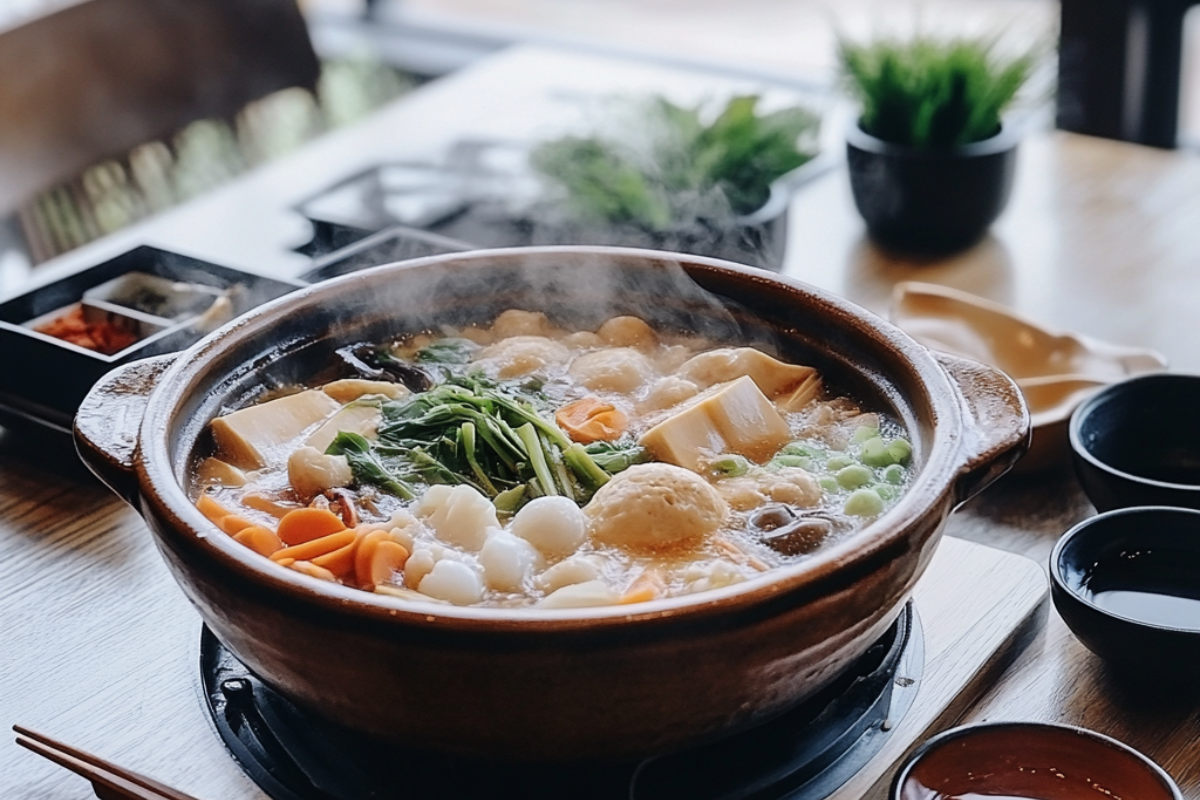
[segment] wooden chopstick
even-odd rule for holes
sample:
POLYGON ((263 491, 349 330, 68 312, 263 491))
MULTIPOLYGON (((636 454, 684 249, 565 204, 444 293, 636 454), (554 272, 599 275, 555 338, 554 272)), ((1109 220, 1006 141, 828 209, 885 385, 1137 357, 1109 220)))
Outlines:
POLYGON ((88 779, 92 783, 96 796, 102 800, 197 800, 192 796, 181 792, 140 774, 117 766, 92 754, 59 742, 49 737, 15 724, 12 729, 18 734, 17 743, 88 779))

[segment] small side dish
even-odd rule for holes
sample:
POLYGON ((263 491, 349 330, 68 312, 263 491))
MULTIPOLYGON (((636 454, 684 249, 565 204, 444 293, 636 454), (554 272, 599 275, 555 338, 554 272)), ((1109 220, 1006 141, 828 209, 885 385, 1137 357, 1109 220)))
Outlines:
POLYGON ((257 403, 220 415, 210 423, 214 448, 194 465, 193 496, 198 507, 216 526, 277 565, 322 579, 412 600, 468 605, 555 608, 635 603, 728 585, 796 560, 852 534, 895 502, 910 482, 912 446, 895 418, 828 392, 815 368, 784 362, 762 351, 658 331, 636 317, 614 317, 592 331, 563 331, 540 313, 509 309, 488 325, 341 348, 336 378, 263 396, 257 403))
POLYGON ((896 772, 889 800, 943 800, 947 798, 1025 798, 1029 800, 1092 800, 1097 797, 1145 800, 1180 800, 1181 793, 1169 775, 1145 756, 1117 740, 1083 728, 1036 722, 996 722, 963 726, 943 732, 921 745, 896 772))
POLYGON ((1190 687, 1200 666, 1200 510, 1153 505, 1109 511, 1084 520, 1062 536, 1051 555, 1049 567, 1053 600, 1064 620, 1085 646, 1128 677, 1173 678, 1190 687))

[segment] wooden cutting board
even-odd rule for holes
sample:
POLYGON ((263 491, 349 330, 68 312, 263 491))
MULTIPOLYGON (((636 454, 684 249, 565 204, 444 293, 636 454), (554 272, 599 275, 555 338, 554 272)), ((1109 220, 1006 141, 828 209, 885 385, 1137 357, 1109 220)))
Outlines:
POLYGON ((1042 566, 1028 558, 947 536, 914 591, 914 604, 923 634, 924 665, 902 664, 896 678, 898 694, 913 687, 909 682, 917 678, 911 706, 898 721, 891 722, 886 742, 865 767, 829 796, 831 800, 875 800, 885 798, 899 762, 928 737, 952 725, 1026 646, 1047 617, 1048 580, 1042 566))

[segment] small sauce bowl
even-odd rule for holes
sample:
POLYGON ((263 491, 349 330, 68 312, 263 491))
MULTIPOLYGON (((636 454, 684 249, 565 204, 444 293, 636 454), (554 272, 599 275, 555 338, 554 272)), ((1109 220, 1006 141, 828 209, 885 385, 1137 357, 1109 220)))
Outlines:
POLYGON ((1069 436, 1076 472, 1090 501, 1100 511, 1133 506, 1166 505, 1200 509, 1200 425, 1196 425, 1196 412, 1200 407, 1200 375, 1163 372, 1134 377, 1106 387, 1081 404, 1071 417, 1069 436))
POLYGON ((1090 650, 1123 672, 1132 673, 1195 676, 1200 670, 1200 511, 1168 507, 1139 507, 1106 512, 1079 523, 1060 538, 1052 553, 1049 566, 1053 602, 1068 626, 1090 650))
POLYGON ((899 769, 892 784, 890 800, 1090 800, 1101 797, 1135 800, 1181 800, 1179 788, 1163 769, 1137 751, 1109 737, 1085 729, 1063 725, 1026 722, 997 722, 965 726, 945 731, 922 744, 899 769))

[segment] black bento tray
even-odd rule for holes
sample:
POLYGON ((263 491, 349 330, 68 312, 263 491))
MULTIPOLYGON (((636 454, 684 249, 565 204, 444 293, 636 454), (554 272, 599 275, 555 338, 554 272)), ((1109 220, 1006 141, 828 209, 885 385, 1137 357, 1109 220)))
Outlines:
POLYGON ((211 330, 261 304, 305 285, 301 282, 264 277, 149 246, 140 246, 109 260, 0 303, 0 424, 16 429, 41 428, 69 434, 76 409, 95 382, 114 367, 135 360, 185 349, 211 330), (107 355, 32 330, 31 322, 53 318, 85 302, 88 314, 101 314, 137 330, 143 337, 121 351, 107 355), (187 296, 173 308, 153 291, 159 278, 179 284, 179 293, 187 296), (134 280, 140 290, 132 300, 128 292, 99 296, 117 279, 134 280))

